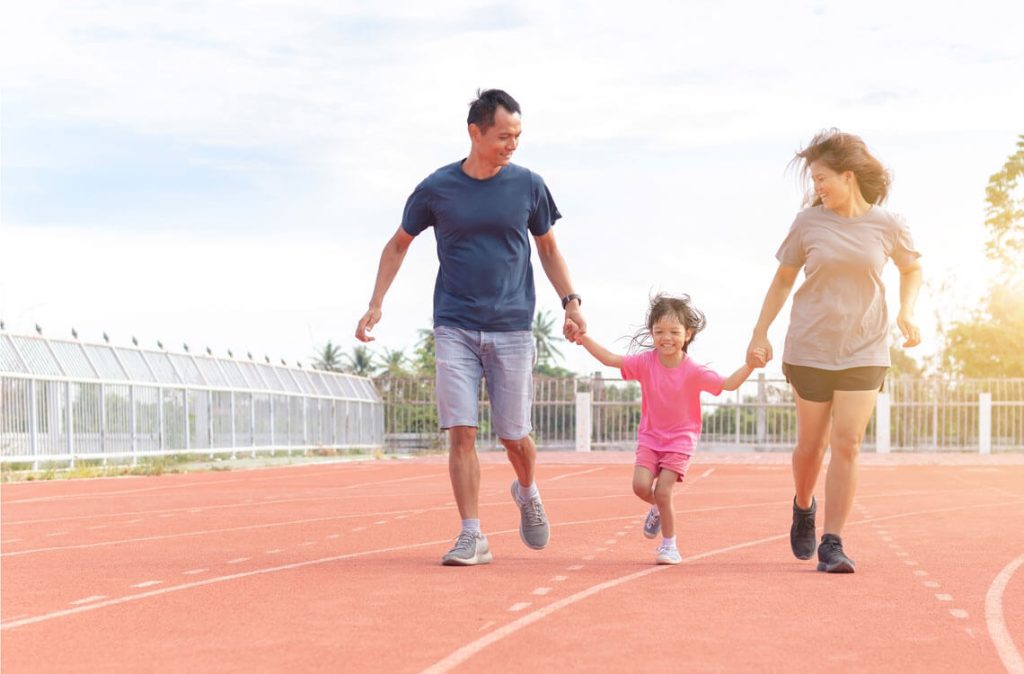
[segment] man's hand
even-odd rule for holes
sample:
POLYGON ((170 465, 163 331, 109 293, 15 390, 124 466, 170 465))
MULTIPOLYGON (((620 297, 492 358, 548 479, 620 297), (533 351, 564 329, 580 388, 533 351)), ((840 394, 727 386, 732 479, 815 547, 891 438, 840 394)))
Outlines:
POLYGON ((358 340, 362 342, 370 342, 376 338, 368 334, 379 321, 382 315, 380 308, 370 308, 359 321, 355 335, 358 340))

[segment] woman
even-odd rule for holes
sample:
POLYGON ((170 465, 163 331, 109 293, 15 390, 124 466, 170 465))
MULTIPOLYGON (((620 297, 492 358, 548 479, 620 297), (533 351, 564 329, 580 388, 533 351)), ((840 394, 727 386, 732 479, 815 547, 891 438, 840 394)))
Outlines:
POLYGON ((855 564, 844 552, 840 535, 852 507, 857 480, 857 459, 861 442, 890 362, 888 346, 889 322, 881 273, 886 260, 891 258, 900 271, 900 309, 896 321, 908 348, 920 343, 920 333, 912 314, 922 279, 919 255, 902 220, 881 207, 889 192, 891 177, 859 137, 833 129, 821 132, 793 159, 813 188, 804 201, 810 206, 799 212, 776 256, 780 264, 767 293, 748 348, 748 363, 754 364, 758 348, 773 356, 766 332, 787 299, 802 266, 806 277, 794 297, 783 357, 783 372, 794 390, 799 437, 792 458, 795 492, 790 542, 795 557, 810 560, 817 546, 819 572, 854 573, 855 564), (826 477, 824 530, 820 545, 816 546, 814 489, 827 446, 833 450, 826 477))

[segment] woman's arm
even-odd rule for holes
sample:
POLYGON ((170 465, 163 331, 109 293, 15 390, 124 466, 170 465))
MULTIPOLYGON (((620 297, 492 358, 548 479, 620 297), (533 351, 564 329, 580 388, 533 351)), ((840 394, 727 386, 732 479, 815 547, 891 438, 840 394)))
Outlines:
POLYGON ((905 340, 903 347, 912 347, 918 345, 921 340, 919 328, 914 319, 915 306, 919 290, 922 284, 922 271, 921 264, 916 261, 900 269, 900 300, 901 304, 897 320, 897 324, 905 340))
POLYGON ((765 362, 770 361, 773 356, 772 348, 767 336, 768 329, 787 300, 797 277, 800 268, 780 264, 773 279, 764 299, 757 323, 747 350, 747 363, 752 366, 757 363, 753 358, 753 352, 757 349, 765 349, 765 362))

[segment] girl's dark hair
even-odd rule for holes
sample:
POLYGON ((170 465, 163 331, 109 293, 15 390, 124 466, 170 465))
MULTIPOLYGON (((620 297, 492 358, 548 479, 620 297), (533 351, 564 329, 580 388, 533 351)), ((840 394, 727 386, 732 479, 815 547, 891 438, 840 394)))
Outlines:
POLYGON ((653 332, 654 325, 665 316, 674 315, 684 327, 692 331, 690 338, 684 343, 683 352, 687 351, 689 345, 700 331, 706 326, 706 319, 704 314, 693 305, 690 296, 685 294, 677 296, 659 293, 651 299, 645 322, 645 327, 637 332, 631 339, 631 350, 649 349, 654 347, 653 332))
POLYGON ((505 108, 508 112, 513 114, 521 112, 518 102, 503 90, 495 89, 477 90, 477 98, 471 102, 467 120, 467 124, 476 124, 484 133, 494 124, 495 112, 499 106, 505 108))
POLYGON ((837 173, 852 171, 856 177, 858 185, 865 200, 872 204, 882 204, 888 196, 892 181, 890 172, 869 151, 865 143, 859 136, 841 132, 835 128, 818 132, 807 147, 797 152, 790 165, 800 165, 800 173, 802 180, 811 182, 811 186, 804 199, 805 205, 818 206, 823 202, 814 190, 810 172, 810 164, 818 160, 837 173))

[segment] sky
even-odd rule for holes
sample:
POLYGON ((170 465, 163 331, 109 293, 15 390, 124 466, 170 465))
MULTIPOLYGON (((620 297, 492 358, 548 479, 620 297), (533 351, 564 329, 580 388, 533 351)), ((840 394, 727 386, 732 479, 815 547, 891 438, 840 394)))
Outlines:
MULTIPOLYGON (((398 226, 407 195, 432 170, 467 156, 466 111, 478 88, 502 87, 522 104, 523 136, 514 161, 543 175, 564 217, 554 229, 594 338, 619 352, 642 321, 652 292, 689 293, 709 324, 690 349, 692 356, 726 373, 738 367, 776 264, 774 254, 801 205, 803 187, 786 165, 819 129, 834 127, 861 135, 895 177, 888 208, 905 215, 921 253, 926 282, 916 311, 926 341, 910 355, 931 358, 942 347, 936 324, 966 315, 982 299, 992 268, 984 258, 985 187, 1024 133, 1024 3, 1001 0, 843 3, 734 0, 675 2, 343 2, 314 0, 118 2, 38 0, 4 4, 0 14, 0 317, 11 332, 31 333, 37 323, 48 336, 96 341, 107 331, 112 343, 202 349, 305 363, 329 340, 350 351, 357 322, 368 304, 382 247, 398 226)), ((432 290, 438 262, 430 231, 415 240, 387 297, 372 347, 412 350, 420 329, 430 327, 432 290)), ((558 298, 534 256, 538 309, 561 315, 558 298)), ((579 373, 602 370, 578 345, 562 344, 563 365, 579 373)), ((898 298, 898 274, 890 264, 884 277, 894 317, 898 298)), ((769 332, 780 355, 788 306, 769 332)))

